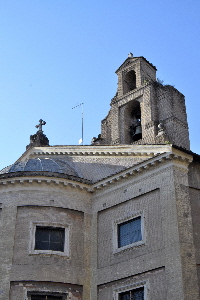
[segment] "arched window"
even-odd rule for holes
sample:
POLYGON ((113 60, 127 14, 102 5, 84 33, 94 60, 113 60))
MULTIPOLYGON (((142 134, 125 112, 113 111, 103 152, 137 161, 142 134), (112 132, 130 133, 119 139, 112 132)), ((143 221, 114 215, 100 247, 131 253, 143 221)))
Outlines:
POLYGON ((124 79, 123 90, 124 94, 127 93, 136 88, 136 75, 134 70, 133 70, 129 72, 125 75, 124 79))
POLYGON ((141 116, 140 103, 137 101, 136 100, 133 104, 131 112, 131 117, 130 134, 133 141, 137 141, 142 138, 142 133, 141 120, 141 116))

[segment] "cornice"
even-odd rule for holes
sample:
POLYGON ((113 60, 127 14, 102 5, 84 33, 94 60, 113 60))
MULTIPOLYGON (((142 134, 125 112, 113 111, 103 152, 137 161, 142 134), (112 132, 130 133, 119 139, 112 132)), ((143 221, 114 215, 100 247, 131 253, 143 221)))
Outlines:
POLYGON ((118 96, 112 100, 111 105, 117 103, 118 107, 122 106, 123 105, 129 101, 134 100, 132 99, 136 99, 140 97, 144 94, 144 88, 148 85, 143 85, 145 86, 142 86, 127 93, 126 94, 119 97, 118 96))
POLYGON ((127 66, 131 65, 139 60, 139 57, 130 57, 132 58, 128 57, 118 68, 115 72, 116 74, 120 71, 127 67, 127 66))
POLYGON ((66 179, 56 178, 49 178, 41 177, 37 176, 39 177, 32 177, 28 178, 24 177, 15 177, 11 178, 3 179, 0 180, 0 188, 5 186, 14 185, 18 185, 37 184, 46 184, 48 185, 53 184, 57 186, 61 185, 63 187, 69 187, 67 186, 81 190, 84 190, 88 192, 92 192, 92 189, 90 185, 89 184, 85 184, 80 182, 66 179))
POLYGON ((73 181, 89 184, 93 183, 90 180, 75 176, 62 173, 53 172, 45 171, 20 171, 16 172, 12 172, 8 173, 0 174, 0 180, 3 179, 9 179, 17 177, 38 177, 36 176, 43 177, 57 178, 68 179, 73 181))
POLYGON ((160 165, 160 167, 163 163, 170 162, 175 165, 183 168, 187 168, 188 164, 192 162, 192 155, 183 155, 171 153, 165 153, 161 154, 158 154, 152 158, 150 158, 130 168, 113 175, 112 175, 97 182, 93 183, 91 181, 87 180, 77 177, 58 173, 44 172, 22 172, 3 174, 0 177, 0 188, 9 185, 14 185, 37 184, 41 184, 43 183, 48 185, 53 184, 57 186, 60 185, 63 187, 67 187, 68 186, 89 192, 93 192, 97 190, 100 190, 106 187, 111 186, 116 183, 128 178, 135 176, 141 175, 148 170, 154 169, 160 165))
POLYGON ((134 144, 136 145, 86 145, 82 146, 72 145, 59 145, 44 147, 34 147, 28 150, 24 153, 22 155, 15 163, 22 161, 25 161, 31 158, 48 157, 54 155, 60 156, 61 159, 63 155, 64 156, 121 156, 147 156, 151 157, 158 153, 168 152, 171 151, 171 145, 157 145, 143 145, 143 146, 134 144))
POLYGON ((140 57, 134 57, 130 58, 128 57, 119 67, 115 72, 116 74, 121 70, 124 68, 126 68, 127 64, 129 63, 131 64, 137 61, 138 60, 144 59, 148 64, 156 70, 157 70, 155 66, 151 63, 144 57, 142 56, 138 56, 140 57))
POLYGON ((93 191, 98 190, 116 183, 117 182, 121 182, 119 181, 126 179, 124 178, 129 178, 133 176, 140 175, 148 170, 152 169, 159 165, 163 163, 170 162, 177 164, 177 162, 179 166, 183 165, 184 169, 186 164, 187 165, 192 162, 192 157, 190 158, 183 156, 171 153, 165 153, 161 155, 160 156, 159 154, 155 157, 138 164, 128 169, 116 174, 112 176, 110 176, 92 185, 93 191))
POLYGON ((35 150, 37 151, 32 152, 29 157, 38 156, 47 156, 56 155, 75 156, 148 156, 150 157, 154 155, 154 153, 152 152, 143 152, 141 151, 135 152, 129 151, 131 152, 121 151, 99 151, 101 150, 95 151, 96 150, 90 151, 69 151, 65 150, 61 151, 45 151, 41 152, 40 150, 35 150))

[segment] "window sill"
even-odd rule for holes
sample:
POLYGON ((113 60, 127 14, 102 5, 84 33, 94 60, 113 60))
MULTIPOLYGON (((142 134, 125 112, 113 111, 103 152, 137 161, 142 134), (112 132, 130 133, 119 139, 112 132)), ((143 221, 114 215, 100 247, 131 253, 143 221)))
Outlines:
POLYGON ((130 250, 134 250, 140 247, 145 246, 145 244, 144 240, 131 244, 127 245, 126 246, 115 249, 113 254, 115 255, 116 254, 122 253, 130 250))
POLYGON ((28 254, 31 255, 47 255, 51 256, 52 255, 61 256, 67 258, 69 258, 69 255, 67 253, 59 251, 47 250, 35 250, 30 253, 28 254))

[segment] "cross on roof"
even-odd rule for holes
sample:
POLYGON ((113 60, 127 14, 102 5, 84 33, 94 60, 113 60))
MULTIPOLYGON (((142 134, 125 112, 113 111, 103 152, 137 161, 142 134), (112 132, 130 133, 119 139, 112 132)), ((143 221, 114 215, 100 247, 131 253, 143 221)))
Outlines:
POLYGON ((46 122, 41 119, 39 120, 39 124, 34 127, 39 128, 39 130, 37 131, 42 131, 42 126, 46 124, 46 122))

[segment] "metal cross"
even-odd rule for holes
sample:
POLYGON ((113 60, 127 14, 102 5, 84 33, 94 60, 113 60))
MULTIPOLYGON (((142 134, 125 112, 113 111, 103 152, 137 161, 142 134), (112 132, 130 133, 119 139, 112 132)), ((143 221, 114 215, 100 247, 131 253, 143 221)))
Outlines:
POLYGON ((39 130, 37 131, 42 131, 42 126, 46 124, 46 122, 41 119, 39 120, 39 124, 34 127, 39 128, 39 130))

